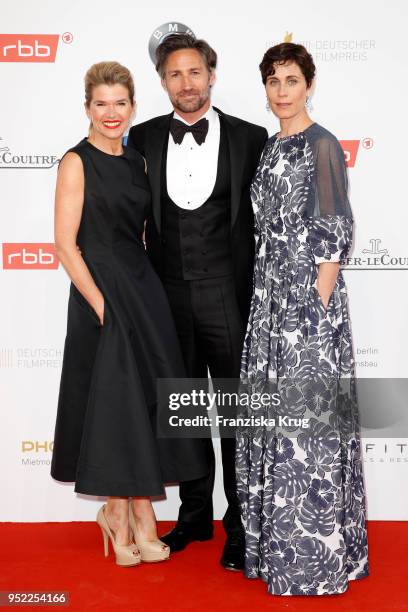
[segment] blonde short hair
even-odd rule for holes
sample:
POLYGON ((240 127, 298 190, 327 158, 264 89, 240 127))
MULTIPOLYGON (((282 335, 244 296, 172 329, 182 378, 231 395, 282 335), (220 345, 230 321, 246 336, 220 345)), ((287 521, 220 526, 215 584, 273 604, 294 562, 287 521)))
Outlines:
POLYGON ((100 85, 111 85, 120 84, 127 88, 129 95, 129 99, 133 105, 135 92, 133 78, 130 71, 126 67, 115 61, 106 61, 94 64, 90 67, 85 76, 85 104, 89 107, 91 101, 94 88, 100 85))

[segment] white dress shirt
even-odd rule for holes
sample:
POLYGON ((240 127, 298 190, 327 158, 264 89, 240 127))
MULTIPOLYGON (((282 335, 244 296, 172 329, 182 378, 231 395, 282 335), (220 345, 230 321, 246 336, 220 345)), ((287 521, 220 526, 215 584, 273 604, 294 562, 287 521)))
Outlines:
MULTIPOLYGON (((198 146, 191 132, 186 133, 181 144, 176 144, 170 132, 169 135, 166 171, 168 194, 175 204, 184 209, 193 210, 198 208, 205 203, 213 191, 217 175, 220 135, 220 123, 218 114, 211 106, 202 118, 208 118, 209 127, 205 142, 198 146)), ((180 116, 174 111, 174 118, 184 123, 189 124, 180 116)))

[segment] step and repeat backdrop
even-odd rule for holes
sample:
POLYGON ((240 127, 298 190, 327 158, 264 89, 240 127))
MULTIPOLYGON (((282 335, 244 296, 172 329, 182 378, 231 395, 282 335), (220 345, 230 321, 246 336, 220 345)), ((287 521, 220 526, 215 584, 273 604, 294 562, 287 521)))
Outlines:
MULTIPOLYGON (((171 110, 148 51, 168 33, 189 29, 198 37, 206 38, 220 56, 213 103, 228 113, 265 126, 271 134, 278 130, 277 120, 266 109, 266 99, 258 67, 266 48, 283 41, 303 43, 313 55, 318 70, 310 116, 337 136, 343 145, 350 181, 350 196, 355 219, 354 250, 342 268, 348 286, 358 377, 376 379, 407 379, 408 244, 407 239, 408 204, 405 186, 407 153, 406 107, 407 103, 405 27, 408 9, 402 1, 358 3, 347 0, 335 5, 324 1, 272 3, 268 0, 200 5, 183 0, 140 3, 124 0, 116 6, 106 0, 73 1, 18 0, 0 4, 0 63, 1 85, 0 152, 0 221, 1 267, 0 333, 1 489, 0 521, 93 520, 100 500, 74 494, 72 485, 54 482, 49 475, 65 331, 69 281, 53 250, 54 189, 58 162, 64 152, 87 135, 88 123, 84 110, 83 76, 91 64, 103 60, 117 60, 131 68, 136 83, 137 123, 171 110)), ((391 434, 373 430, 363 439, 369 520, 408 520, 408 441, 406 431, 395 428, 391 434)), ((177 485, 167 488, 167 499, 154 501, 158 519, 176 519, 179 504, 177 485)), ((214 441, 218 465, 215 492, 216 519, 225 513, 219 440, 214 441)), ((384 416, 394 409, 393 402, 408 402, 393 390, 398 386, 395 380, 381 402, 384 416)))

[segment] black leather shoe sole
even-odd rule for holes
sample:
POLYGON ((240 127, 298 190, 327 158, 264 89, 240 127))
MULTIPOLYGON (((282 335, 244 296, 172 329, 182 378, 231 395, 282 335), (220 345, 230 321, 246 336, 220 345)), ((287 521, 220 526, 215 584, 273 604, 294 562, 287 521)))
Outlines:
POLYGON ((239 562, 233 563, 235 562, 225 562, 222 558, 220 562, 224 569, 231 571, 240 572, 244 571, 244 563, 239 562))
POLYGON ((225 569, 233 571, 240 571, 244 570, 245 560, 245 539, 236 535, 231 536, 227 537, 227 541, 224 547, 220 562, 225 569))
POLYGON ((189 543, 196 541, 201 541, 199 542, 207 541, 213 538, 213 528, 207 530, 187 531, 180 529, 175 529, 160 538, 163 542, 169 546, 171 552, 178 552, 184 550, 189 543))

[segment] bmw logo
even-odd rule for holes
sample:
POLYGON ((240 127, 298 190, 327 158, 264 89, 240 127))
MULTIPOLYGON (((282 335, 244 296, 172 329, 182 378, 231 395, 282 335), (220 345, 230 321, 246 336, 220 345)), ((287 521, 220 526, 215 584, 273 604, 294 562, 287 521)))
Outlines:
POLYGON ((149 54, 151 59, 154 64, 156 63, 155 53, 157 48, 162 41, 167 37, 172 34, 188 34, 195 38, 195 34, 187 25, 177 22, 169 22, 162 25, 155 29, 150 38, 148 48, 149 54))

